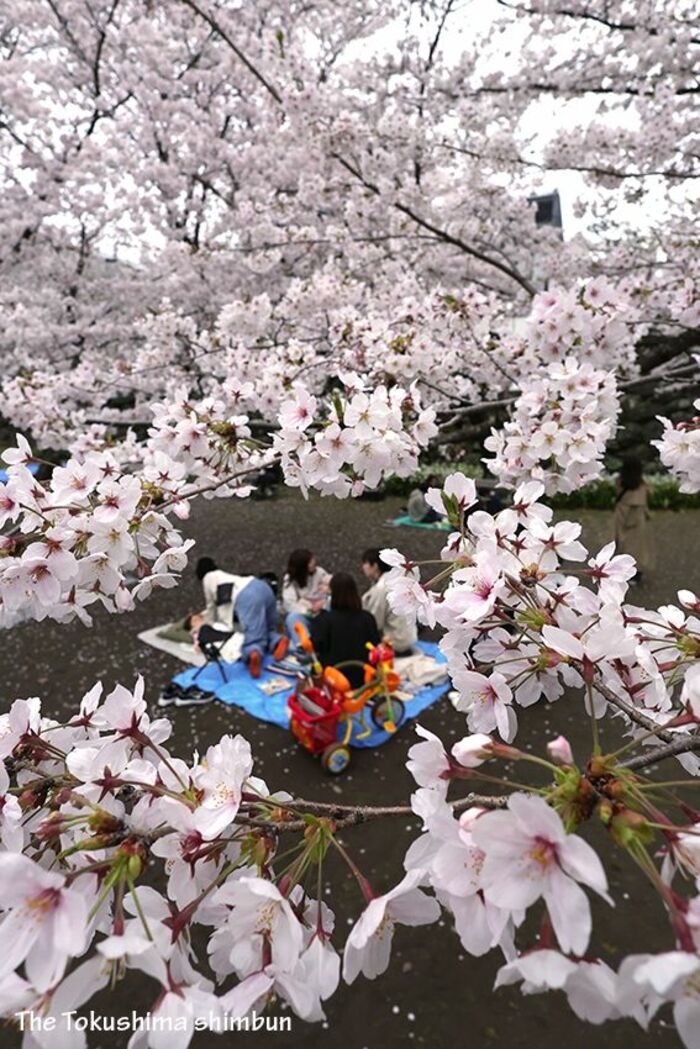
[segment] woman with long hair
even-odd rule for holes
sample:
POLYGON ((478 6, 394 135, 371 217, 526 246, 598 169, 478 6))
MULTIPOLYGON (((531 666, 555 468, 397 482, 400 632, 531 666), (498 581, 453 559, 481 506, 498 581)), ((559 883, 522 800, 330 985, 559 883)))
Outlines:
POLYGON ((285 621, 285 628, 295 647, 297 642, 294 626, 295 622, 301 622, 308 628, 312 616, 323 608, 327 602, 330 574, 318 565, 314 554, 306 548, 297 548, 291 552, 283 581, 281 602, 285 621))
MULTIPOLYGON (((314 648, 323 666, 334 666, 350 660, 360 664, 367 660, 367 644, 377 645, 380 640, 380 635, 374 616, 364 609, 354 578, 348 573, 340 572, 334 574, 330 581, 330 608, 322 611, 311 621, 310 633, 314 648)), ((343 672, 355 689, 364 682, 362 666, 343 666, 343 672)))
POLYGON ((632 582, 641 583, 645 574, 653 568, 654 556, 652 533, 649 526, 650 516, 648 508, 648 490, 644 479, 642 461, 631 455, 622 461, 617 483, 618 492, 614 512, 614 524, 616 552, 633 556, 637 564, 637 573, 632 582))

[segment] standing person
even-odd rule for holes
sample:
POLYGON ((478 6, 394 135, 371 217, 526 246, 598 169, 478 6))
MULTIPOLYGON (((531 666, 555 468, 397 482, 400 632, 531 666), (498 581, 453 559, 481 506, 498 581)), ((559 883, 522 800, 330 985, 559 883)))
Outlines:
POLYGON ((331 575, 318 565, 314 554, 309 549, 299 548, 291 552, 283 581, 282 596, 282 610, 285 616, 285 629, 290 638, 295 639, 294 623, 301 622, 308 630, 311 615, 321 610, 326 605, 331 575))
POLYGON ((648 508, 648 490, 643 477, 643 465, 637 457, 629 457, 623 460, 617 482, 618 491, 614 514, 615 539, 617 552, 633 556, 637 564, 637 573, 632 582, 642 583, 644 575, 653 568, 654 554, 652 534, 649 526, 650 516, 648 508))
MULTIPOLYGON (((310 631, 314 649, 322 665, 335 666, 349 660, 364 664, 367 659, 367 644, 375 645, 380 642, 380 634, 373 616, 363 608, 354 578, 347 573, 340 572, 333 575, 330 581, 330 609, 321 611, 311 620, 310 631)), ((363 668, 359 666, 341 667, 353 688, 361 687, 364 680, 363 668)))
POLYGON ((383 562, 378 549, 369 547, 362 555, 362 571, 371 584, 369 588, 362 596, 362 606, 373 615, 381 635, 392 647, 396 656, 410 655, 417 640, 417 625, 415 617, 402 616, 393 611, 389 603, 385 575, 390 570, 390 566, 383 562))
POLYGON ((288 640, 277 631, 277 606, 273 589, 265 579, 252 576, 239 576, 219 570, 212 558, 204 557, 197 562, 196 573, 202 584, 206 604, 202 614, 207 623, 213 625, 217 622, 232 630, 237 625, 243 634, 241 657, 247 664, 251 675, 256 678, 260 675, 264 655, 271 651, 275 659, 282 659, 287 652, 288 640))

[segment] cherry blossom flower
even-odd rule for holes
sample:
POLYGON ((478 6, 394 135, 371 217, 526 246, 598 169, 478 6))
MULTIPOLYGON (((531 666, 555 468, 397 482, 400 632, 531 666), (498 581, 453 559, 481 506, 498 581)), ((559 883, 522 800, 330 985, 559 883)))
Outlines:
POLYGON ((317 401, 305 388, 301 383, 294 385, 294 399, 282 404, 279 416, 281 426, 285 429, 290 429, 302 431, 308 428, 314 420, 317 407, 317 401))
POLYGON ((626 554, 615 555, 615 543, 611 542, 602 548, 594 558, 589 559, 588 563, 593 570, 591 574, 598 584, 601 597, 622 600, 627 590, 627 583, 635 576, 637 569, 633 558, 626 554))
POLYGON ((265 944, 269 945, 272 963, 281 971, 290 972, 295 967, 303 949, 303 930, 288 901, 272 883, 262 878, 245 876, 237 880, 230 880, 217 891, 214 902, 227 908, 228 914, 225 924, 220 930, 220 936, 229 947, 230 955, 229 962, 240 975, 247 975, 259 969, 265 944))
POLYGON ((407 767, 419 786, 428 787, 445 790, 447 784, 443 776, 449 769, 449 760, 446 754, 441 740, 428 730, 417 724, 415 728, 416 733, 423 738, 425 742, 415 744, 409 749, 407 767))
POLYGON ((4 916, 0 922, 0 932, 5 949, 0 960, 0 979, 24 962, 29 981, 39 990, 47 990, 62 976, 68 959, 81 954, 86 943, 88 909, 85 897, 74 889, 66 888, 64 876, 43 869, 27 857, 14 853, 0 853, 0 884, 4 916))
POLYGON ((620 967, 618 976, 619 982, 618 1005, 623 1015, 633 1016, 645 1028, 660 1006, 666 1002, 672 1002, 674 1021, 686 1049, 697 1049, 700 1026, 700 998, 698 991, 700 976, 700 959, 697 955, 683 951, 671 951, 657 955, 633 955, 626 958, 620 967))
POLYGON ((456 742, 451 749, 452 754, 462 767, 473 768, 478 767, 486 760, 494 755, 494 745, 491 737, 482 733, 476 733, 456 742))
POLYGON ((577 883, 581 881, 607 900, 607 882, 600 861, 592 848, 576 835, 567 835, 559 817, 541 798, 517 794, 510 797, 507 811, 488 813, 477 821, 472 832, 475 842, 485 853, 482 880, 485 897, 497 906, 516 911, 529 906, 541 896, 544 900, 562 950, 583 955, 588 944, 591 928, 590 906, 584 892, 577 883))
MULTIPOLYGON (((663 417, 658 417, 663 426, 663 434, 660 440, 651 442, 659 449, 661 461, 678 476, 681 482, 680 491, 690 493, 697 492, 700 488, 700 427, 695 419, 689 423, 675 424, 663 417)), ((700 412, 700 398, 694 402, 695 409, 700 412)))
POLYGON ((389 964, 394 928, 396 923, 413 926, 433 923, 437 920, 440 910, 438 903, 418 889, 422 875, 419 870, 408 873, 396 887, 382 896, 372 899, 351 931, 345 946, 343 957, 343 976, 346 982, 352 984, 361 971, 369 979, 373 979, 385 971, 389 964))
POLYGON ((601 1024, 620 1015, 617 1005, 618 984, 616 974, 603 962, 574 961, 551 949, 538 949, 522 955, 501 968, 498 973, 495 986, 499 987, 522 981, 522 993, 538 993, 548 990, 563 990, 574 1013, 582 1020, 595 1024, 601 1024))
POLYGON ((681 693, 681 702, 686 704, 688 709, 696 719, 700 720, 700 663, 694 663, 686 670, 683 686, 681 693))
POLYGON ((501 568, 497 559, 489 549, 477 551, 474 560, 474 566, 458 570, 452 578, 462 586, 451 588, 447 593, 444 603, 447 610, 467 622, 478 622, 491 612, 498 598, 504 594, 506 589, 505 581, 501 577, 501 568))
POLYGON ((453 473, 446 478, 442 489, 434 488, 429 488, 425 495, 426 501, 436 512, 442 515, 449 513, 449 508, 453 503, 456 507, 459 514, 463 514, 467 508, 473 505, 477 500, 477 495, 475 481, 461 473, 453 473))
POLYGON ((512 706, 512 693, 503 675, 496 671, 488 676, 469 670, 453 673, 453 681, 460 694, 457 704, 457 709, 466 712, 470 729, 480 733, 487 733, 497 729, 505 742, 511 742, 517 731, 517 719, 512 706))
POLYGON ((253 762, 249 743, 240 735, 233 737, 225 735, 219 743, 208 748, 204 762, 197 775, 197 784, 205 792, 199 811, 199 827, 204 837, 215 837, 234 820, 240 804, 243 785, 252 772, 253 762))
POLYGON ((23 815, 18 799, 7 791, 10 785, 10 779, 4 764, 0 762, 0 843, 9 852, 21 852, 24 844, 24 832, 22 826, 23 815))

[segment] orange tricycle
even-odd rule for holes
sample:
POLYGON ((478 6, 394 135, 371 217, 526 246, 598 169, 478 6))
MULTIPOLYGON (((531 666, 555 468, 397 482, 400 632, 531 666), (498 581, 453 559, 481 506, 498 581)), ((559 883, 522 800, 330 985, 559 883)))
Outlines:
POLYGON ((399 684, 399 679, 393 668, 393 652, 388 645, 369 646, 368 663, 352 663, 323 667, 319 662, 308 634, 302 624, 296 624, 295 628, 302 648, 311 656, 311 673, 299 681, 289 703, 291 730, 300 743, 312 754, 319 755, 324 769, 334 775, 344 771, 350 763, 350 746, 353 739, 360 740, 370 735, 373 728, 365 720, 365 708, 369 705, 373 724, 389 733, 395 732, 405 715, 403 703, 393 695, 399 684), (354 689, 339 667, 348 665, 364 666, 364 685, 354 689))

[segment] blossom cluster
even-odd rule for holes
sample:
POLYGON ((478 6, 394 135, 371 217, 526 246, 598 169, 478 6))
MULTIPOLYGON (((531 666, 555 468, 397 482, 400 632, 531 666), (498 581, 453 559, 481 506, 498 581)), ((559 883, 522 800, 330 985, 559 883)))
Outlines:
POLYGON ((39 482, 29 468, 36 460, 26 439, 19 435, 16 448, 3 452, 10 479, 0 490, 0 525, 11 529, 3 538, 0 565, 0 616, 5 625, 25 617, 92 622, 87 607, 98 601, 111 612, 124 612, 158 588, 174 586, 185 565, 192 540, 184 540, 177 521, 188 517, 191 497, 247 496, 258 472, 272 463, 281 462, 288 485, 340 496, 362 493, 391 474, 410 475, 417 467, 418 455, 436 432, 433 409, 421 407, 418 389, 378 387, 366 394, 357 375, 345 376, 345 388, 319 400, 300 383, 295 384, 292 398, 281 404, 280 429, 272 443, 255 439, 244 406, 253 396, 252 386, 231 379, 219 387, 218 396, 191 400, 184 391, 151 406, 153 418, 146 440, 127 439, 113 448, 94 434, 84 434, 73 457, 52 471, 47 483, 39 482))
POLYGON ((525 334, 513 356, 521 374, 526 375, 528 369, 562 361, 563 351, 594 367, 630 374, 636 370, 636 343, 647 327, 641 305, 634 301, 630 288, 623 282, 614 282, 605 278, 599 277, 568 287, 551 287, 535 296, 525 326, 525 334))
POLYGON ((418 786, 410 802, 423 830, 404 855, 404 874, 392 888, 377 894, 337 836, 344 819, 343 807, 320 816, 255 775, 250 745, 240 736, 227 736, 187 761, 169 752, 170 722, 149 715, 141 679, 131 691, 119 685, 104 698, 99 684, 83 697, 77 714, 63 725, 43 714, 39 700, 17 700, 0 719, 0 925, 7 948, 0 964, 1 1011, 8 1020, 30 1011, 54 1019, 59 1046, 68 1040, 67 1018, 103 989, 138 975, 153 992, 144 1043, 156 1049, 163 1022, 177 1023, 178 1044, 186 1048, 195 1029, 221 1030, 222 1018, 238 1020, 281 999, 303 1020, 318 1021, 339 983, 380 977, 389 967, 396 925, 424 926, 448 914, 464 949, 478 958, 494 947, 505 956, 495 986, 521 981, 524 991, 564 990, 576 1015, 593 1022, 631 1015, 645 1026, 661 1005, 673 1002, 679 1032, 690 1049, 698 1009, 693 987, 700 964, 700 895, 684 900, 670 888, 677 873, 700 879, 700 857, 694 825, 666 822, 662 875, 679 945, 676 951, 627 958, 616 972, 589 951, 593 927, 587 889, 612 905, 603 863, 577 830, 585 818, 600 818, 617 844, 638 856, 659 810, 645 805, 638 780, 612 757, 595 756, 580 771, 563 736, 548 746, 548 759, 528 755, 483 733, 463 737, 447 753, 438 737, 418 726, 421 741, 409 750, 408 767, 418 786), (533 762, 548 769, 551 784, 490 798, 447 800, 451 783, 494 779, 494 762, 533 762), (333 910, 319 895, 327 851, 336 850, 354 875, 363 907, 340 950, 333 910), (539 944, 523 945, 521 928, 531 910, 542 916, 539 944))
POLYGON ((325 494, 341 497, 361 494, 364 490, 376 488, 382 480, 392 475, 406 478, 416 471, 420 452, 437 432, 434 408, 421 408, 420 395, 415 385, 409 388, 378 386, 369 392, 364 392, 362 380, 353 373, 340 375, 343 388, 331 397, 326 416, 322 415, 323 405, 302 383, 295 384, 293 396, 282 404, 279 415, 280 429, 273 440, 273 448, 279 453, 287 484, 305 492, 312 487, 325 494))
MULTIPOLYGON (((663 425, 663 433, 660 440, 651 442, 658 448, 662 463, 679 478, 681 491, 691 493, 700 491, 700 415, 688 421, 674 424, 666 418, 659 419, 663 425)), ((696 410, 700 411, 700 398, 693 403, 696 410)))
POLYGON ((511 417, 501 429, 492 432, 483 445, 494 457, 483 460, 503 484, 512 486, 529 479, 542 481, 548 494, 573 491, 594 479, 602 472, 606 444, 615 433, 620 406, 613 372, 600 370, 571 356, 523 382, 511 417))
POLYGON ((646 1029, 661 1007, 670 1003, 678 1031, 686 1049, 695 1049, 700 1012, 696 986, 700 968, 700 839, 697 821, 681 827, 664 818, 663 863, 657 876, 662 900, 669 907, 677 949, 627 956, 616 971, 591 946, 593 927, 587 888, 614 907, 603 865, 593 848, 573 830, 591 812, 605 824, 614 842, 638 857, 652 839, 650 823, 660 815, 651 800, 635 811, 633 798, 644 796, 614 763, 592 757, 582 777, 567 739, 561 736, 548 745, 553 788, 512 793, 504 809, 491 811, 475 806, 458 813, 446 798, 449 781, 479 776, 479 767, 500 759, 547 764, 543 759, 505 745, 482 733, 457 741, 448 753, 433 732, 417 727, 424 740, 410 749, 408 765, 419 787, 410 803, 423 824, 423 835, 409 847, 404 864, 409 871, 421 871, 444 909, 452 914, 455 930, 465 950, 477 957, 498 946, 505 960, 496 977, 495 988, 518 983, 525 994, 562 990, 577 1017, 594 1024, 630 1016, 646 1029), (536 943, 526 947, 516 945, 517 931, 534 903, 541 901, 545 909, 536 943), (672 888, 676 878, 692 880, 695 890, 687 899, 672 888))
MULTIPOLYGON (((511 742, 517 733, 517 707, 526 708, 543 698, 552 703, 573 687, 583 691, 587 712, 598 720, 609 709, 621 708, 633 728, 677 732, 674 718, 700 714, 700 601, 690 590, 679 591, 679 604, 647 611, 627 602, 628 589, 637 571, 633 557, 616 553, 612 542, 591 557, 581 541, 581 525, 569 521, 552 522, 552 509, 538 501, 545 492, 541 482, 530 481, 515 490, 512 506, 493 515, 477 509, 475 482, 460 473, 447 478, 443 489, 430 489, 427 500, 455 526, 442 551, 445 569, 437 574, 442 584, 420 578, 419 569, 396 550, 384 550, 382 557, 393 566, 387 577, 390 603, 399 614, 415 614, 426 624, 443 628, 442 645, 459 698, 458 707, 467 713, 469 728, 476 733, 498 731, 505 742, 511 742)), ((692 774, 700 771, 698 759, 690 753, 679 757, 692 774)))
POLYGON ((191 404, 184 395, 169 403, 153 405, 153 422, 146 441, 124 440, 115 449, 86 433, 74 456, 52 469, 46 484, 38 480, 28 467, 38 462, 25 438, 18 436, 17 446, 2 453, 10 477, 0 490, 0 525, 10 528, 3 537, 0 564, 0 615, 5 624, 27 617, 68 621, 77 616, 88 626, 92 620, 86 608, 98 601, 111 612, 127 611, 157 588, 172 587, 187 563, 187 554, 194 541, 184 540, 175 521, 188 517, 191 495, 248 495, 248 477, 270 460, 270 453, 252 440, 247 417, 234 411, 238 398, 246 392, 230 384, 226 401, 210 399, 191 404))
MULTIPOLYGON (((60 1031, 66 1012, 78 1008, 109 983, 139 971, 153 981, 153 1018, 185 1017, 188 1043, 196 1020, 214 1022, 223 1015, 241 1018, 276 995, 307 1021, 324 1019, 322 1002, 336 990, 341 974, 341 959, 332 942, 334 914, 307 886, 329 847, 337 847, 331 820, 301 820, 301 846, 292 862, 282 863, 281 835, 299 831, 294 800, 284 791, 272 792, 254 772, 250 745, 240 736, 227 736, 187 762, 169 753, 170 722, 149 717, 141 679, 132 692, 119 685, 104 698, 99 684, 83 697, 77 714, 64 726, 43 715, 39 700, 18 700, 0 719, 1 930, 8 946, 0 965, 3 1014, 10 1018, 25 1009, 56 1017, 60 1031), (194 925, 205 927, 208 962, 222 993, 201 972, 192 937, 194 925), (161 887, 139 883, 143 873, 159 865, 161 887)), ((366 908, 349 934, 342 959, 342 975, 349 984, 362 974, 372 979, 388 968, 394 924, 420 925, 437 920, 441 908, 420 888, 421 872, 411 871, 389 892, 375 896, 365 882, 366 908)))

